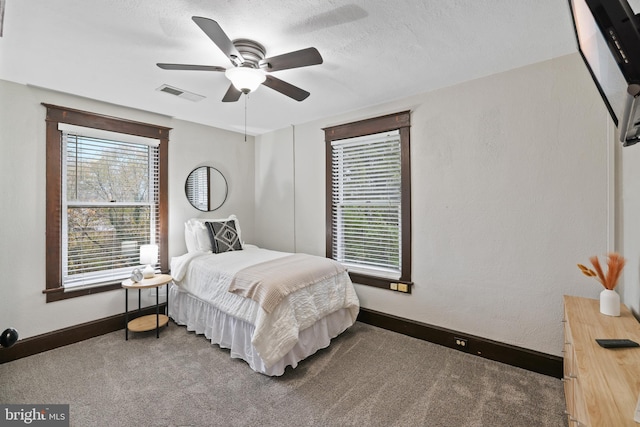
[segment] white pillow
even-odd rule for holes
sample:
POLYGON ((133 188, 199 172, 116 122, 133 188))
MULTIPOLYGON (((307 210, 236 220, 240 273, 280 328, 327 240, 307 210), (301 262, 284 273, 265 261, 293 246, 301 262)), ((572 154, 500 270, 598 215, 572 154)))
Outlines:
MULTIPOLYGON (((207 222, 216 222, 234 220, 237 234, 241 245, 244 245, 242 238, 239 219, 233 214, 226 218, 219 219, 203 218, 193 218, 188 220, 185 224, 185 242, 187 239, 187 228, 191 229, 191 233, 195 242, 195 251, 213 251, 211 239, 208 230, 204 223, 207 222)), ((189 243, 187 243, 187 248, 190 253, 189 243)))
POLYGON ((191 224, 187 221, 186 223, 185 221, 185 241, 188 253, 189 252, 193 252, 198 251, 196 236, 194 232, 191 224))
POLYGON ((191 224, 195 235, 197 246, 198 251, 205 251, 212 252, 213 249, 210 236, 208 231, 206 227, 203 222, 195 222, 191 224))

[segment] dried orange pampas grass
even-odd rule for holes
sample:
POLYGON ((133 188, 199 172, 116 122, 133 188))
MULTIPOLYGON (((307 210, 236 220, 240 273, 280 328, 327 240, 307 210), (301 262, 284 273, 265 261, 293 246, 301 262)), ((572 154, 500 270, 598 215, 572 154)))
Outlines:
POLYGON ((606 276, 604 273, 600 264, 600 262, 597 256, 593 256, 589 258, 590 261, 593 266, 593 270, 581 264, 577 264, 583 274, 589 277, 595 277, 606 289, 613 290, 616 286, 620 275, 625 264, 625 259, 617 253, 612 253, 608 255, 607 269, 606 276))

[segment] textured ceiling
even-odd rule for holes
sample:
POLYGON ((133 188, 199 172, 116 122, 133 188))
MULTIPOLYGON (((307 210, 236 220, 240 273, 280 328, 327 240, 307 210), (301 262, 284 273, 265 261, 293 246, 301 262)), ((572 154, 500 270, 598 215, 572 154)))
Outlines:
POLYGON ((512 0, 261 0, 6 0, 3 35, 0 39, 0 79, 38 86, 240 132, 244 131, 245 99, 233 104, 220 102, 229 85, 223 73, 194 71, 166 71, 155 66, 157 62, 231 66, 230 62, 192 20, 192 15, 215 19, 231 39, 248 38, 263 43, 269 57, 312 46, 317 48, 325 60, 321 65, 275 72, 274 76, 307 90, 312 95, 301 103, 263 86, 250 94, 246 104, 249 134, 257 134, 385 102, 575 52, 576 48, 567 2, 563 0, 516 1, 512 0), (204 100, 195 103, 155 90, 165 84, 205 96, 204 100))

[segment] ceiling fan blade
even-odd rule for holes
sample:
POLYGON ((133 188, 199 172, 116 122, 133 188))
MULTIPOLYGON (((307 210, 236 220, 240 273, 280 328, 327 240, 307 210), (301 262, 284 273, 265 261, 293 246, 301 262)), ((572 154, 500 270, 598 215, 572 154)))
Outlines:
POLYGON ((198 65, 180 64, 158 63, 156 64, 160 69, 171 70, 183 70, 206 71, 212 71, 223 72, 227 70, 223 67, 215 66, 198 65))
POLYGON ((242 92, 235 88, 235 87, 232 83, 229 88, 225 94, 222 100, 222 102, 237 102, 242 94, 242 92))
POLYGON ((217 22, 208 18, 193 16, 192 19, 232 62, 236 67, 245 61, 242 56, 229 38, 217 22))
POLYGON ((264 59, 259 62, 259 67, 269 72, 321 64, 324 60, 316 48, 311 47, 308 48, 288 53, 264 59))
POLYGON ((308 97, 310 93, 293 85, 282 80, 276 78, 270 75, 267 75, 265 80, 262 84, 287 96, 298 101, 302 101, 308 97))

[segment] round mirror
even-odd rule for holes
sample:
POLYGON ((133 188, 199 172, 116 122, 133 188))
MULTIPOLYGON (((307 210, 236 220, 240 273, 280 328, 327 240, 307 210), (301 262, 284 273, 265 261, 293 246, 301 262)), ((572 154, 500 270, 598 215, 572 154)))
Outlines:
POLYGON ((204 166, 194 169, 189 175, 185 184, 185 190, 186 196, 192 206, 201 211, 213 211, 221 207, 226 200, 228 188, 226 179, 220 171, 212 167, 204 166))

